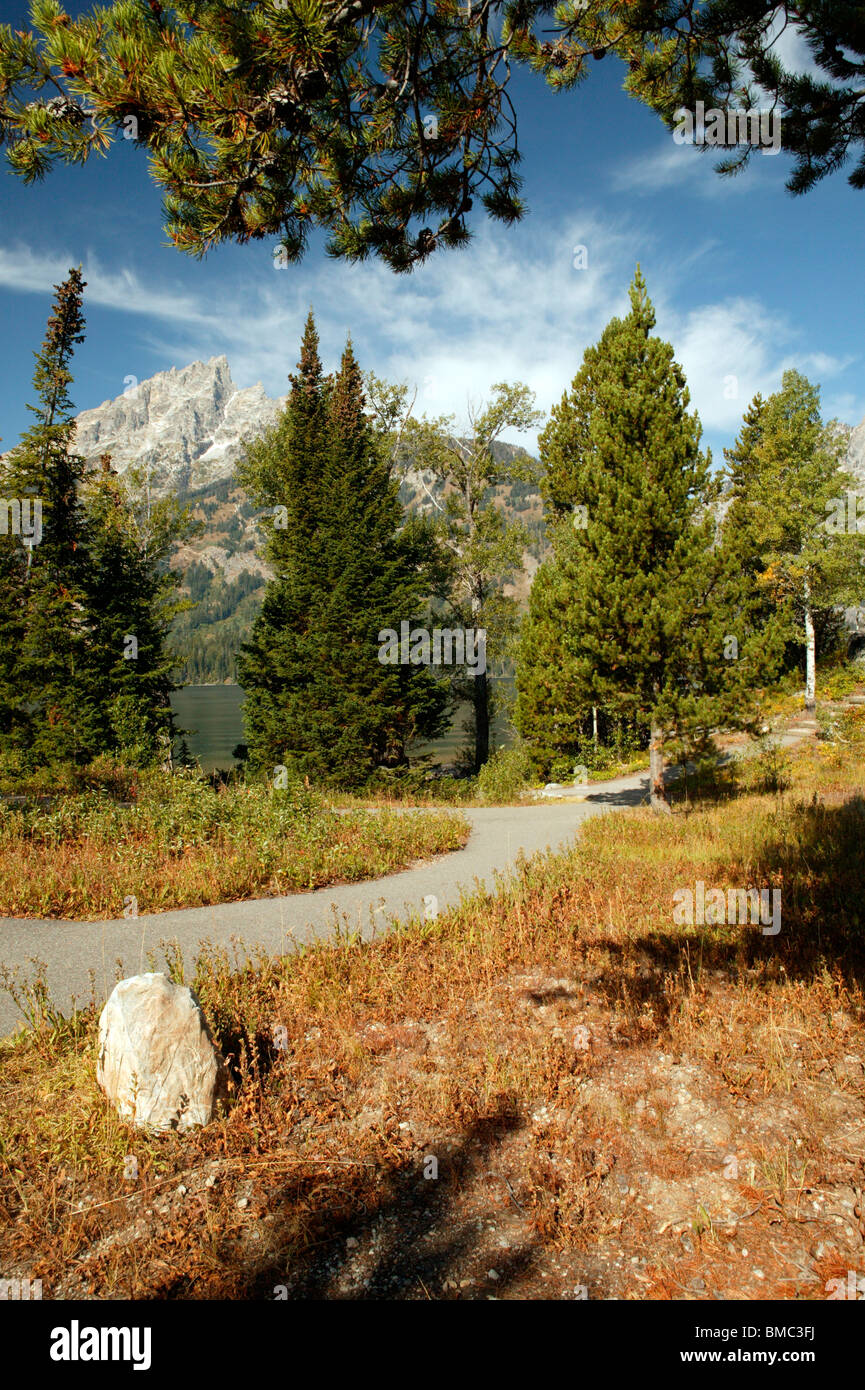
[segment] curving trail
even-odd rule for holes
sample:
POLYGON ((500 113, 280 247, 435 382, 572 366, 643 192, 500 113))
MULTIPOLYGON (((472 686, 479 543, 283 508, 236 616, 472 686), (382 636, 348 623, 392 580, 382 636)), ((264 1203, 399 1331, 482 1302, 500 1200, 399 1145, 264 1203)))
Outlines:
MULTIPOLYGON (((189 969, 203 940, 230 947, 234 938, 247 948, 263 947, 271 955, 291 951, 294 945, 334 937, 338 923, 361 932, 365 940, 392 921, 423 913, 425 896, 436 896, 440 911, 459 902, 462 892, 483 883, 492 890, 496 874, 508 874, 518 858, 569 843, 586 817, 647 801, 648 774, 639 774, 596 785, 584 799, 462 810, 472 827, 466 847, 379 879, 327 887, 304 893, 142 915, 136 919, 92 922, 0 918, 0 962, 29 974, 34 956, 47 964, 46 976, 53 1001, 62 1009, 91 998, 90 971, 94 972, 98 999, 106 999, 118 977, 118 959, 124 976, 147 969, 147 951, 153 951, 160 965, 164 959, 161 942, 177 942, 189 969)), ((8 994, 0 992, 0 1038, 14 1031, 22 1018, 8 994)))
MULTIPOLYGON (((338 928, 358 931, 365 940, 386 929, 389 922, 424 913, 424 897, 436 896, 439 910, 458 904, 463 893, 481 885, 494 889, 496 875, 508 874, 518 859, 571 842, 582 822, 592 815, 648 803, 649 773, 641 773, 592 785, 592 792, 575 800, 541 801, 517 806, 458 809, 472 823, 466 847, 385 877, 282 896, 142 915, 136 919, 93 922, 0 918, 0 964, 30 974, 34 957, 47 964, 45 975, 53 1002, 65 1012, 75 997, 80 1003, 90 1001, 92 970, 99 1002, 106 1000, 117 979, 148 969, 147 953, 153 951, 159 968, 165 960, 162 943, 177 943, 190 973, 202 941, 237 949, 261 947, 269 954, 289 953, 297 945, 335 937, 338 928)), ((813 738, 817 727, 813 717, 801 716, 777 738, 780 746, 789 749, 813 738)), ((0 991, 0 1038, 14 1032, 23 1020, 9 995, 0 991)), ((754 745, 723 752, 721 761, 755 755, 754 745)), ((669 767, 665 776, 671 781, 679 771, 669 767)))

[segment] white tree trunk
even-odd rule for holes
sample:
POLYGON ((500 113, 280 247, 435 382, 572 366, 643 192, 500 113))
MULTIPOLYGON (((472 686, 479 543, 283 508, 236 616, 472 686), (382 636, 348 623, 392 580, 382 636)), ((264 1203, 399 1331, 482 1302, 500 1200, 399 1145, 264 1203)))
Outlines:
POLYGON ((598 712, 597 707, 593 706, 592 708, 593 726, 593 743, 596 749, 597 748, 598 742, 598 712))
POLYGON ((804 618, 806 641, 806 674, 805 705, 807 710, 813 712, 816 706, 816 643, 813 613, 810 602, 810 585, 806 579, 805 586, 805 614, 804 618))

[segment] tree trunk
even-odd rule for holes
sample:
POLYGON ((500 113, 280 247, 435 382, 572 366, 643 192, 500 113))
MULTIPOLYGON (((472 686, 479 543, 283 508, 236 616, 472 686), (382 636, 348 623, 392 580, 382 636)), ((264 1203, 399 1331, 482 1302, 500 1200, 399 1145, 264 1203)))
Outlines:
POLYGON ((653 810, 663 811, 669 813, 670 807, 667 798, 664 780, 664 767, 663 732, 660 726, 654 723, 651 727, 650 744, 650 804, 653 810))
POLYGON ((598 711, 596 706, 592 706, 592 713, 593 735, 593 743, 595 748, 597 749, 598 741, 598 711))
POLYGON ((806 669, 805 706, 807 711, 813 713, 816 707, 816 643, 813 613, 810 603, 810 586, 806 580, 805 589, 805 603, 806 669))
POLYGON ((489 757, 489 714, 487 673, 478 671, 473 678, 473 698, 475 729, 475 773, 477 774, 489 757))

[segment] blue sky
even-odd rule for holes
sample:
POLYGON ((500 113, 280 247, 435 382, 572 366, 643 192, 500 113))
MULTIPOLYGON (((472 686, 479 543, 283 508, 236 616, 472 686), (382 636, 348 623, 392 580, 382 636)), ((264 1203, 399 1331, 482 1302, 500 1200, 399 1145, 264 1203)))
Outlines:
MULTIPOLYGON (((84 169, 57 170, 42 185, 26 188, 4 166, 0 175, 0 367, 0 448, 9 448, 29 421, 34 350, 42 340, 53 285, 80 261, 86 278, 87 341, 76 352, 73 399, 81 410, 122 393, 126 380, 225 352, 238 387, 261 381, 272 396, 284 393, 308 306, 315 308, 327 366, 334 365, 349 331, 363 368, 418 386, 418 411, 464 417, 468 400, 481 401, 496 381, 526 381, 545 412, 558 400, 610 316, 627 308, 627 288, 639 261, 658 313, 657 331, 674 344, 716 461, 735 436, 743 411, 755 392, 777 389, 784 369, 793 365, 822 386, 824 413, 857 424, 865 414, 862 350, 863 276, 862 234, 865 194, 850 189, 842 172, 796 200, 785 191, 786 157, 756 154, 744 176, 721 180, 710 152, 676 144, 654 115, 621 92, 622 67, 610 59, 595 65, 589 81, 572 93, 555 95, 534 75, 520 72, 514 80, 529 214, 518 228, 499 228, 474 217, 475 239, 464 250, 439 253, 409 277, 398 277, 380 264, 337 265, 316 246, 300 266, 276 270, 268 243, 219 248, 199 263, 164 245, 159 190, 149 181, 144 156, 125 140, 84 169), (578 244, 587 247, 587 269, 573 266, 578 244)), ((784 53, 799 66, 807 60, 797 40, 786 36, 784 53)), ((26 9, 13 0, 3 18, 22 21, 26 9)))

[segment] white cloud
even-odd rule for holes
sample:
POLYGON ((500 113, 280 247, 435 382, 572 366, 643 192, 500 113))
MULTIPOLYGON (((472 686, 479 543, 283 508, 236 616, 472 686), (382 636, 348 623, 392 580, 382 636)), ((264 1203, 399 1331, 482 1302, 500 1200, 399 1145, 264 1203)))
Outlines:
MULTIPOLYGON (((203 312, 193 294, 165 285, 158 288, 143 282, 130 270, 104 271, 96 257, 90 256, 81 268, 87 287, 84 296, 87 302, 133 314, 144 314, 163 319, 189 323, 215 321, 214 315, 203 312)), ((25 245, 12 248, 0 248, 0 285, 11 290, 46 293, 56 284, 64 280, 80 258, 58 254, 37 253, 25 245)))
POLYGON ((783 317, 772 313, 756 299, 734 298, 718 304, 697 307, 682 316, 666 309, 658 315, 658 332, 672 342, 684 370, 693 401, 706 431, 733 435, 738 432, 744 410, 757 392, 765 397, 780 388, 784 371, 793 367, 813 380, 837 377, 854 359, 841 359, 822 352, 806 352, 795 349, 796 329, 783 317))
POLYGON ((801 30, 794 23, 787 21, 782 9, 778 11, 769 33, 775 35, 772 44, 772 51, 788 72, 815 77, 823 81, 829 80, 826 73, 814 61, 809 45, 801 30))
MULTIPOLYGON (((467 251, 441 254, 410 276, 396 277, 382 265, 311 261, 301 268, 274 270, 266 247, 258 255, 248 247, 242 273, 237 258, 222 261, 217 283, 209 266, 187 280, 194 290, 127 269, 107 269, 93 256, 85 263, 86 301, 134 316, 137 331, 129 333, 130 370, 143 379, 141 358, 151 352, 154 363, 178 365, 225 352, 238 387, 261 381, 272 396, 285 393, 287 372, 293 370, 308 305, 314 305, 326 366, 335 366, 349 330, 362 366, 392 380, 405 380, 418 387, 417 410, 464 420, 468 401, 484 399, 495 381, 525 381, 536 393, 539 408, 547 412, 570 384, 585 351, 613 315, 628 311, 627 290, 637 260, 642 259, 658 314, 658 331, 672 342, 707 433, 732 437, 753 394, 777 389, 784 367, 794 365, 821 380, 838 375, 847 364, 823 352, 797 353, 795 328, 755 298, 724 298, 683 309, 682 302, 693 264, 714 250, 711 239, 676 257, 637 221, 606 219, 588 209, 552 226, 528 222, 513 230, 485 227, 467 251), (574 268, 577 246, 586 247, 588 268, 574 268)), ((0 286, 45 293, 67 274, 70 258, 21 248, 0 250, 0 286)))
POLYGON ((696 307, 684 316, 659 314, 658 331, 672 342, 685 373, 691 395, 705 429, 732 434, 737 430, 744 410, 757 391, 766 392, 774 387, 778 367, 771 361, 770 348, 777 343, 782 327, 763 306, 751 300, 735 299, 723 303, 696 307))
POLYGON ((708 145, 675 144, 670 132, 667 142, 650 153, 643 153, 615 167, 610 176, 609 182, 614 191, 648 196, 666 188, 682 189, 704 198, 724 198, 733 193, 753 192, 758 180, 756 154, 742 172, 726 177, 717 173, 716 164, 731 154, 708 145))
POLYGON ((523 380, 536 392, 540 406, 547 410, 573 377, 586 346, 595 339, 612 314, 627 308, 626 289, 646 233, 587 214, 570 218, 556 229, 526 225, 508 232, 484 228, 468 251, 442 254, 408 277, 396 277, 382 264, 327 263, 304 272, 301 286, 291 272, 263 268, 252 291, 246 288, 236 306, 227 287, 217 336, 203 336, 197 323, 191 332, 160 334, 152 340, 162 354, 180 362, 225 350, 239 385, 261 378, 269 391, 283 392, 286 372, 293 368, 303 321, 310 301, 314 306, 326 361, 334 364, 350 330, 361 364, 390 379, 409 381, 419 387, 418 408, 432 414, 464 416, 468 400, 484 398, 494 381, 523 380), (573 263, 577 246, 587 248, 588 269, 576 269, 573 263))
POLYGON ((853 424, 860 422, 865 423, 865 396, 857 395, 847 392, 824 392, 822 396, 822 413, 824 419, 836 419, 853 424))
POLYGON ((856 359, 853 355, 849 355, 844 358, 839 358, 825 352, 811 352, 797 354, 785 359, 781 365, 782 369, 795 368, 812 379, 816 377, 821 379, 834 377, 854 363, 856 359))

